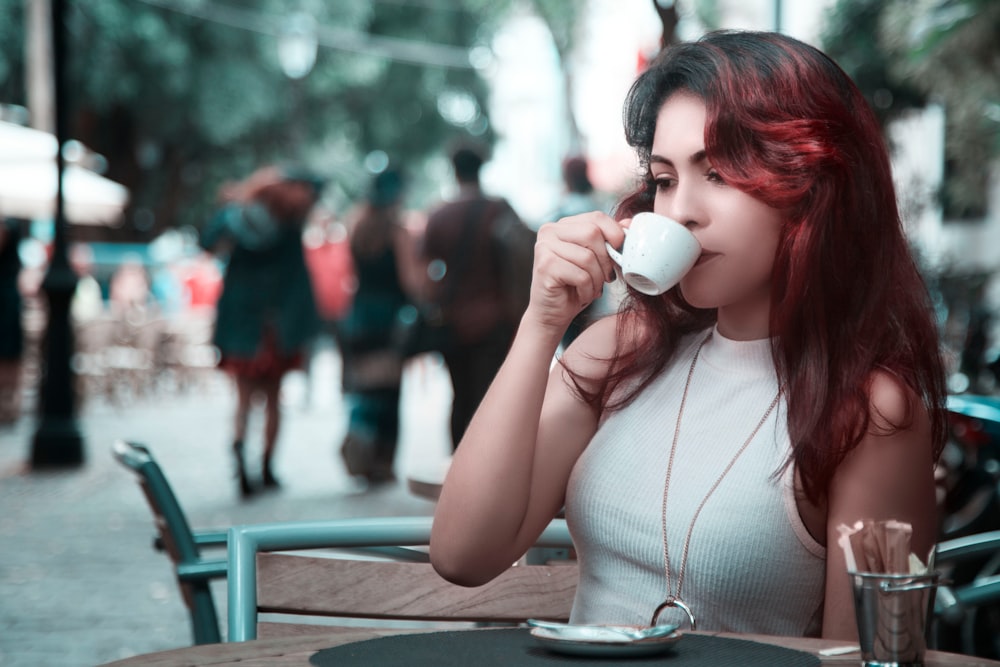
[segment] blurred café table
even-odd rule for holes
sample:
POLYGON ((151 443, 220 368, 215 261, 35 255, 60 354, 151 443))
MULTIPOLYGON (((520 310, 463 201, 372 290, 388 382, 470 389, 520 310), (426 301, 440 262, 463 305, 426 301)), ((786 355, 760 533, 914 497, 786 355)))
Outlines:
MULTIPOLYGON (((402 631, 397 628, 323 628, 322 634, 260 639, 245 642, 204 645, 149 654, 109 663, 103 667, 265 667, 322 667, 366 665, 389 667, 394 665, 447 667, 474 664, 480 667, 499 665, 506 667, 578 664, 594 667, 634 663, 672 666, 703 665, 712 667, 770 665, 805 666, 860 665, 860 653, 844 641, 725 633, 689 632, 664 653, 643 657, 575 657, 552 653, 537 643, 524 628, 402 631)), ((964 667, 1000 665, 992 660, 928 650, 924 662, 924 667, 964 667)))
POLYGON ((437 501, 441 491, 445 477, 452 461, 450 457, 444 460, 425 463, 420 467, 410 471, 407 476, 407 487, 412 494, 433 501, 437 501))

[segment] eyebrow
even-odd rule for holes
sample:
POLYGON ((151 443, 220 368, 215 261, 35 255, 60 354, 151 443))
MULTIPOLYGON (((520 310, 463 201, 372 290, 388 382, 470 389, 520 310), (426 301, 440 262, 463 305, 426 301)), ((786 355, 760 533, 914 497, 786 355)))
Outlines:
MULTIPOLYGON (((696 165, 704 162, 707 158, 707 153, 705 149, 702 149, 692 154, 688 159, 688 164, 696 165)), ((674 166, 673 161, 656 154, 652 154, 649 159, 649 164, 660 163, 671 166, 674 166)))

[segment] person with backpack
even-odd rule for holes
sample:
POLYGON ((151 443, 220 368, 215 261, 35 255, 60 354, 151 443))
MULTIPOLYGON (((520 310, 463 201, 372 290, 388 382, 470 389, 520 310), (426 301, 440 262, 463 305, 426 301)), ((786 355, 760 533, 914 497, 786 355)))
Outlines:
POLYGON ((426 301, 439 312, 448 334, 440 349, 451 378, 454 394, 450 424, 453 447, 460 441, 470 420, 506 355, 521 315, 526 307, 531 275, 530 265, 535 233, 527 227, 505 199, 484 194, 479 175, 485 158, 476 149, 462 146, 453 152, 451 160, 459 190, 456 199, 440 205, 429 214, 420 254, 427 267, 426 301), (527 263, 518 261, 526 255, 527 263))

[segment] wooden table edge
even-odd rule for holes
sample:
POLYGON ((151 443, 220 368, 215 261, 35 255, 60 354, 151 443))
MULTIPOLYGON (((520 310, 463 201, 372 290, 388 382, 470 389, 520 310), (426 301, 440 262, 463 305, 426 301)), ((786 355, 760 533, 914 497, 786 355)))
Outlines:
MULTIPOLYGON (((364 640, 410 632, 440 632, 443 628, 423 628, 413 629, 385 628, 331 627, 318 630, 316 634, 262 639, 248 642, 212 644, 167 650, 128 658, 104 664, 98 667, 167 667, 221 666, 239 665, 245 667, 257 665, 308 665, 310 656, 323 649, 364 640), (276 663, 281 658, 287 659, 276 663)), ((821 656, 817 651, 852 644, 848 641, 720 632, 697 631, 692 634, 753 641, 802 651, 819 657, 822 665, 859 665, 861 655, 857 652, 839 656, 821 656)), ((924 667, 981 667, 1000 666, 1000 662, 977 657, 936 651, 928 651, 924 667)))

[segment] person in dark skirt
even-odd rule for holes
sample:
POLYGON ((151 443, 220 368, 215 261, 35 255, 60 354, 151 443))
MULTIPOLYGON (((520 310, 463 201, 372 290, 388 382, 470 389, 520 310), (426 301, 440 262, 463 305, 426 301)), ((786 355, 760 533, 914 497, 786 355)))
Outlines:
POLYGON ((8 424, 16 421, 20 413, 20 384, 24 342, 22 323, 22 300, 18 285, 18 281, 22 265, 18 253, 21 234, 19 221, 11 219, 2 219, 0 223, 0 424, 8 424))
POLYGON ((216 252, 228 252, 229 257, 217 310, 213 342, 221 353, 220 366, 233 376, 237 391, 233 446, 241 495, 245 497, 254 493, 244 454, 248 415, 256 397, 263 399, 265 414, 261 479, 265 488, 279 486, 272 467, 281 420, 279 396, 282 380, 288 371, 301 366, 305 348, 319 330, 320 323, 300 237, 307 217, 318 199, 321 184, 308 174, 268 167, 259 170, 242 182, 225 186, 220 193, 224 204, 201 233, 201 246, 216 252))

